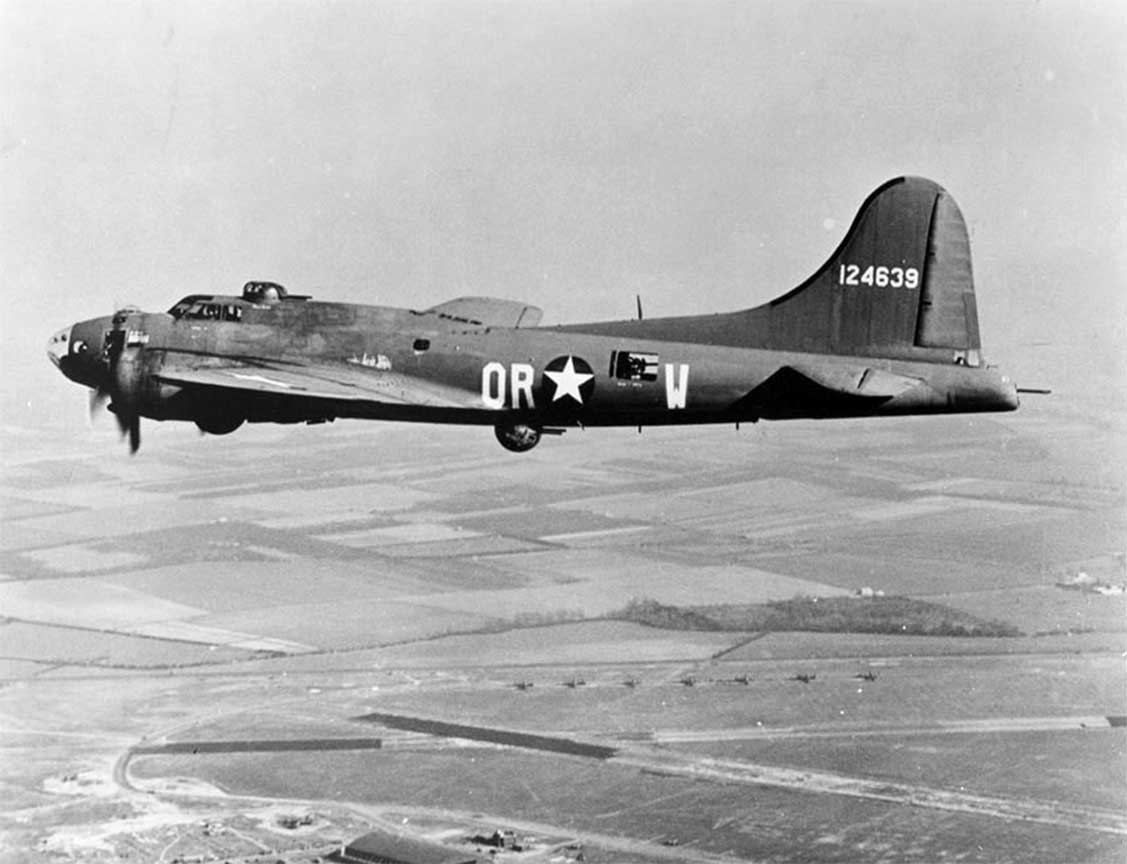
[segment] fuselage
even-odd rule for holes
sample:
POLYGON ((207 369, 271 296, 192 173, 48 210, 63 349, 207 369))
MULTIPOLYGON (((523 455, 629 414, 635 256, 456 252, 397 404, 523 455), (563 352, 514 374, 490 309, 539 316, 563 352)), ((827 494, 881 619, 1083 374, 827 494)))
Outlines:
MULTIPOLYGON (((432 313, 389 307, 293 300, 267 306, 248 303, 237 297, 200 295, 181 302, 168 313, 123 312, 73 325, 65 341, 71 350, 51 356, 65 375, 86 386, 108 389, 105 350, 115 328, 144 346, 144 370, 155 378, 164 366, 218 366, 239 361, 334 367, 377 379, 389 370, 467 392, 471 407, 442 407, 342 403, 313 410, 292 420, 356 417, 496 425, 502 417, 552 425, 653 425, 786 419, 799 416, 829 417, 1013 410, 1018 404, 1013 385, 993 367, 770 350, 651 338, 634 322, 610 322, 562 327, 508 328, 453 321, 432 313), (783 367, 818 370, 819 379, 844 381, 877 370, 919 381, 916 385, 880 402, 831 400, 784 414, 743 399, 783 367), (567 356, 583 362, 593 377, 583 382, 582 400, 545 392, 542 376, 552 362, 567 356)), ((143 400, 142 415, 156 419, 192 419, 193 406, 166 385, 143 400)))
POLYGON ((225 434, 244 422, 318 422, 344 417, 493 425, 502 445, 520 452, 534 446, 542 433, 572 426, 651 425, 1015 410, 1018 391, 999 371, 983 364, 968 234, 963 216, 946 190, 926 178, 900 177, 883 184, 867 198, 837 251, 803 283, 764 305, 710 315, 539 327, 540 309, 516 301, 464 296, 425 310, 314 301, 291 295, 273 282, 248 282, 241 296, 192 295, 161 314, 129 309, 58 332, 47 350, 64 374, 106 396, 135 449, 139 442, 138 418, 195 421, 206 433, 225 434))

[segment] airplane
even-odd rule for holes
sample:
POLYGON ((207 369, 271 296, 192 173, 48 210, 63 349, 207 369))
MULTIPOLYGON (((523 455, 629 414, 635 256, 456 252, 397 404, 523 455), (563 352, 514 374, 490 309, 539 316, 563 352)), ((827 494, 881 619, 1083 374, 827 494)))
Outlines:
POLYGON ((160 314, 131 307, 62 329, 48 342, 48 356, 66 377, 92 389, 91 412, 107 399, 132 452, 140 446, 140 419, 192 421, 205 433, 222 436, 247 423, 316 423, 352 418, 492 426, 499 443, 512 452, 527 452, 545 435, 586 427, 723 423, 1017 410, 1020 391, 1006 375, 983 362, 967 228, 957 204, 941 186, 921 177, 900 177, 884 183, 866 199, 836 252, 804 283, 763 305, 726 313, 540 327, 541 309, 518 301, 467 296, 421 310, 315 301, 267 280, 247 282, 240 295, 192 294, 160 314))
POLYGON ((853 677, 859 680, 869 681, 870 682, 875 681, 877 677, 876 673, 870 670, 865 671, 865 672, 857 674, 853 677))

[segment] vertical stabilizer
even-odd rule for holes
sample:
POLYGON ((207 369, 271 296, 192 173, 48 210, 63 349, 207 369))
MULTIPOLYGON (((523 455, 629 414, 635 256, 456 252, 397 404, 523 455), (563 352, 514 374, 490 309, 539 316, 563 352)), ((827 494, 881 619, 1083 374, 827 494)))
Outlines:
POLYGON ((841 245, 821 268, 801 286, 765 305, 748 310, 745 323, 748 342, 779 350, 976 363, 980 346, 968 236, 963 218, 951 196, 933 181, 917 177, 901 177, 883 184, 865 201, 841 245))

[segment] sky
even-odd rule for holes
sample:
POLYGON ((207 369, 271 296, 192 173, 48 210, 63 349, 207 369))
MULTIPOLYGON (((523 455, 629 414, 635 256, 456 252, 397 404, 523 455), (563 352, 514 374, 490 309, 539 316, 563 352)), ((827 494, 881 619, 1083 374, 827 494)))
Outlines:
POLYGON ((631 317, 637 292, 651 316, 723 311, 764 303, 810 275, 838 244, 865 196, 884 180, 906 173, 932 177, 955 196, 970 228, 985 355, 1027 386, 1052 386, 1061 404, 1127 406, 1127 2, 717 2, 710 0, 559 2, 405 2, 258 0, 167 2, 0 0, 0 315, 3 423, 62 429, 81 422, 86 397, 49 365, 43 347, 54 330, 129 303, 159 311, 192 291, 237 293, 247 279, 271 279, 318 298, 420 308, 468 293, 510 297, 543 306, 547 323, 631 317))

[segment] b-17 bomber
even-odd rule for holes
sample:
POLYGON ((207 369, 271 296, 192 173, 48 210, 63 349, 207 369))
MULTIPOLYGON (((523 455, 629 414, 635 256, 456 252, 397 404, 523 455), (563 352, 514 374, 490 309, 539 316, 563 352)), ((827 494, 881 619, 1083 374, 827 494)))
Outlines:
POLYGON ((862 673, 859 673, 854 676, 857 680, 862 680, 870 682, 875 681, 877 677, 876 673, 870 670, 868 670, 862 673))
POLYGON ((134 452, 140 445, 140 419, 193 421, 205 433, 224 435, 247 423, 319 423, 347 418, 493 426, 498 441, 510 451, 527 452, 545 435, 585 427, 757 422, 764 420, 1008 411, 1018 408, 1018 388, 982 359, 968 234, 963 217, 950 194, 929 179, 903 176, 883 184, 865 201, 840 246, 817 272, 798 287, 763 305, 728 313, 646 319, 612 321, 541 327, 541 309, 518 301, 467 296, 421 310, 317 301, 266 281, 247 282, 240 295, 193 294, 162 313, 148 313, 133 307, 64 328, 49 340, 48 355, 67 378, 92 389, 91 410, 107 400, 134 452))

